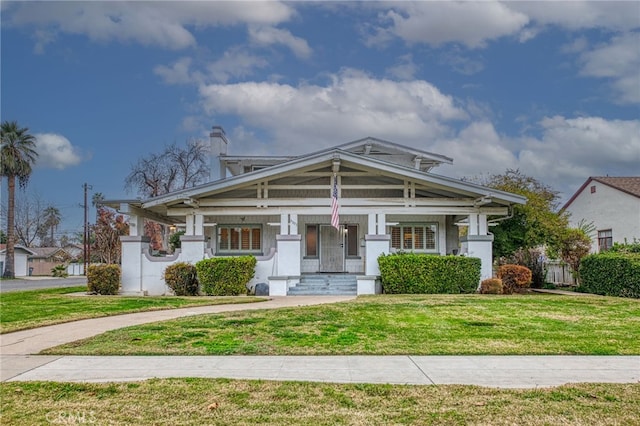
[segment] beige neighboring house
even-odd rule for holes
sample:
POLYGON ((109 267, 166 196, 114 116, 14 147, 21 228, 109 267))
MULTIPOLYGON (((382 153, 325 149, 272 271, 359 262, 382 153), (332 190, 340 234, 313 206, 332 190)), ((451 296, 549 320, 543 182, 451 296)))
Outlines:
POLYGON ((65 265, 73 258, 65 249, 58 247, 39 247, 29 249, 34 252, 28 259, 28 265, 31 270, 31 275, 37 276, 38 275, 44 275, 48 276, 52 275, 51 269, 59 265, 65 265))
MULTIPOLYGON (((29 275, 28 264, 28 257, 36 253, 30 249, 20 245, 15 245, 14 248, 15 252, 14 259, 14 272, 16 277, 23 277, 29 275)), ((0 244, 0 276, 4 271, 6 251, 6 244, 0 244)))
POLYGON ((582 223, 593 223, 595 230, 592 236, 592 252, 598 252, 607 250, 615 243, 633 242, 635 240, 640 240, 640 176, 630 177, 607 177, 589 177, 564 206, 562 209, 570 213, 570 225, 575 227, 582 223))

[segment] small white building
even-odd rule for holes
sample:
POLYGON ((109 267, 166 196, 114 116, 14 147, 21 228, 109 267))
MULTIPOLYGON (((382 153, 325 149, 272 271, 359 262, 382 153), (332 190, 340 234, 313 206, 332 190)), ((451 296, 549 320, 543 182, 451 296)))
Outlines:
POLYGON ((215 126, 211 134, 212 154, 211 182, 146 200, 111 200, 104 203, 129 216, 130 235, 122 238, 122 291, 129 294, 162 294, 169 292, 162 279, 162 272, 169 264, 179 261, 196 262, 207 257, 251 254, 259 259, 253 283, 268 283, 270 295, 288 295, 308 275, 334 273, 351 275, 357 284, 357 294, 371 294, 381 292, 377 259, 380 255, 400 250, 441 255, 460 254, 481 258, 483 279, 492 276, 492 240, 488 219, 508 216, 510 205, 526 203, 524 197, 431 173, 432 168, 454 161, 447 157, 370 137, 301 156, 239 156, 227 154, 228 141, 221 127, 215 126), (181 239, 182 248, 171 257, 154 257, 149 253, 148 238, 143 235, 143 222, 145 218, 186 229, 181 239), (468 226, 467 236, 459 238, 458 225, 468 226), (334 197, 338 202, 337 218, 331 216, 334 197))
MULTIPOLYGON (((35 252, 28 248, 24 247, 20 245, 14 245, 14 272, 16 277, 23 277, 29 275, 28 262, 28 258, 36 254, 35 252)), ((6 252, 6 245, 2 244, 0 247, 0 276, 4 273, 6 252)))
POLYGON ((587 224, 592 223, 595 227, 595 231, 592 236, 592 252, 600 252, 609 248, 615 243, 633 242, 635 240, 640 240, 640 177, 610 177, 589 177, 570 199, 562 209, 570 213, 570 225, 575 227, 583 223, 587 224))

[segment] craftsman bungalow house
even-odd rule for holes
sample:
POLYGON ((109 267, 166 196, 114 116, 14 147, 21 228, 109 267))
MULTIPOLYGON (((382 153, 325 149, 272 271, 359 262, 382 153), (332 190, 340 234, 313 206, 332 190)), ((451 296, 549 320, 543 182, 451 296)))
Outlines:
POLYGON ((252 254, 259 259, 253 283, 268 283, 270 295, 292 295, 305 278, 332 273, 352 277, 354 293, 361 294, 380 293, 378 259, 381 254, 400 250, 441 255, 452 254, 479 257, 482 261, 482 278, 492 276, 492 236, 489 231, 491 219, 498 220, 509 215, 511 205, 526 203, 523 197, 431 173, 432 169, 443 164, 452 164, 452 158, 369 137, 302 156, 240 156, 227 154, 228 141, 221 127, 215 126, 211 134, 211 178, 208 183, 146 200, 110 201, 106 203, 130 217, 130 235, 122 238, 122 291, 126 294, 163 294, 168 291, 162 279, 162 272, 169 264, 179 261, 196 262, 207 257, 252 254), (184 229, 180 249, 173 256, 155 257, 149 253, 147 237, 143 236, 143 222, 145 218, 184 229), (460 238, 458 226, 468 226, 467 236, 460 238), (332 205, 337 202, 337 210, 332 216, 332 205))

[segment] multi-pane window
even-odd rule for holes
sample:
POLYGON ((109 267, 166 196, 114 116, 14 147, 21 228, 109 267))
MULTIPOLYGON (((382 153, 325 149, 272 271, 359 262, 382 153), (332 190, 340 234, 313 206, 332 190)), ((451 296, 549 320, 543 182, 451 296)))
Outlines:
POLYGON ((613 243, 612 232, 611 228, 607 230, 604 230, 598 231, 598 242, 599 250, 600 252, 608 250, 612 247, 613 243))
POLYGON ((231 225, 227 226, 218 226, 218 252, 222 253, 237 252, 261 252, 261 227, 258 225, 248 225, 236 226, 231 225))
POLYGON ((437 251, 437 223, 423 224, 401 225, 391 227, 391 247, 398 250, 413 251, 437 251))

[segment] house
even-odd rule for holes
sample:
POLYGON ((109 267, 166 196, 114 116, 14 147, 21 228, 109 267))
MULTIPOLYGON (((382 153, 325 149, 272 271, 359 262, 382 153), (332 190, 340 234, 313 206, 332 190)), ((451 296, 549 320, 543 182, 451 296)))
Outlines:
POLYGON ((28 261, 29 268, 31 271, 31 275, 52 275, 51 269, 59 265, 64 265, 70 261, 72 257, 65 249, 58 247, 37 247, 35 248, 31 248, 33 254, 29 256, 28 261))
POLYGON ((631 242, 640 239, 640 177, 589 177, 586 181, 561 209, 570 213, 570 225, 576 227, 583 223, 587 224, 592 223, 595 229, 592 239, 592 252, 598 252, 606 250, 616 243, 631 242))
MULTIPOLYGON (((30 275, 28 267, 28 257, 36 253, 30 249, 20 245, 14 245, 14 272, 16 277, 22 277, 30 275)), ((6 244, 0 244, 0 276, 4 271, 5 260, 6 254, 6 244)))
POLYGON ((489 231, 490 218, 507 217, 512 205, 526 203, 524 197, 432 173, 432 169, 454 161, 448 157, 370 137, 301 156, 240 156, 227 154, 228 141, 221 127, 215 126, 211 134, 211 180, 205 184, 145 200, 111 200, 104 203, 129 216, 130 235, 122 238, 122 291, 126 294, 163 294, 168 291, 162 279, 162 272, 167 265, 179 261, 196 262, 206 257, 251 254, 257 257, 258 263, 253 283, 269 283, 269 295, 289 295, 305 279, 315 274, 340 274, 352 277, 357 294, 377 294, 381 291, 377 259, 380 255, 400 250, 442 255, 458 253, 482 259, 482 278, 492 276, 492 236, 489 231), (181 238, 181 249, 171 256, 161 257, 151 256, 143 229, 144 218, 183 228, 186 232, 181 238), (458 225, 468 226, 467 236, 460 239, 458 225))

